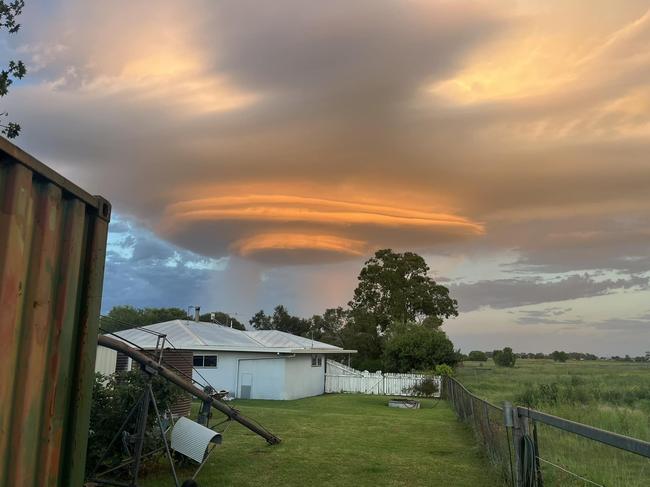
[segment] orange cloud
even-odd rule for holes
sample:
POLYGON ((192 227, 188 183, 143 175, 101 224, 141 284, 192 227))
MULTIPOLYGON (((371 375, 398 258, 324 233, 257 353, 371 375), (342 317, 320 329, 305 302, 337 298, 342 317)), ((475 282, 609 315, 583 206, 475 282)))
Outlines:
POLYGON ((275 260, 278 255, 301 254, 297 261, 317 261, 338 256, 339 259, 360 256, 378 247, 400 245, 406 240, 415 241, 424 246, 442 239, 471 237, 483 234, 485 230, 481 224, 453 214, 392 205, 342 199, 330 199, 288 194, 245 194, 222 196, 182 201, 168 206, 161 227, 162 231, 171 238, 187 234, 200 235, 214 242, 213 254, 228 251, 244 257, 275 260))
POLYGON ((253 237, 238 241, 233 244, 233 249, 242 256, 247 257, 251 256, 259 252, 274 250, 286 251, 299 250, 309 250, 347 254, 353 256, 357 256, 362 255, 366 248, 365 242, 361 241, 328 235, 317 235, 293 233, 272 233, 268 234, 260 234, 253 237))
POLYGON ((250 220, 303 221, 330 224, 346 224, 357 223, 396 226, 456 227, 464 229, 469 233, 482 234, 482 226, 457 216, 388 206, 287 195, 248 195, 219 197, 180 202, 170 206, 168 214, 175 220, 195 221, 206 220, 250 220))

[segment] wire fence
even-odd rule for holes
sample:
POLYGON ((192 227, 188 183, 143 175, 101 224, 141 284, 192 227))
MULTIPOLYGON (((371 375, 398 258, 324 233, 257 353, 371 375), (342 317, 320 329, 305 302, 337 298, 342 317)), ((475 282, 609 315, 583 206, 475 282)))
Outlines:
POLYGON ((507 403, 500 407, 478 397, 453 378, 445 377, 443 387, 443 397, 449 401, 459 418, 473 427, 479 444, 504 484, 516 487, 584 486, 633 487, 650 485, 650 443, 637 439, 603 430, 524 407, 514 407, 507 403))
POLYGON ((512 444, 510 434, 505 426, 503 408, 478 397, 465 388, 461 383, 452 378, 445 376, 443 384, 443 397, 449 401, 460 420, 471 425, 479 443, 497 474, 505 485, 513 485, 514 462, 512 444))

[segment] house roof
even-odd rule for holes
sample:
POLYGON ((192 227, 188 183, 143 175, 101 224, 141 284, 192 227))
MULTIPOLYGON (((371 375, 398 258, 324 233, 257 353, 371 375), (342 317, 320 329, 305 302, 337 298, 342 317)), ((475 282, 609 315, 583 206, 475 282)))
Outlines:
POLYGON ((172 348, 197 350, 255 352, 276 353, 327 353, 331 354, 342 353, 356 353, 356 350, 347 350, 328 344, 276 330, 266 330, 244 331, 212 323, 187 320, 174 320, 117 332, 113 334, 127 343, 134 344, 145 349, 155 349, 160 335, 165 335, 172 348))

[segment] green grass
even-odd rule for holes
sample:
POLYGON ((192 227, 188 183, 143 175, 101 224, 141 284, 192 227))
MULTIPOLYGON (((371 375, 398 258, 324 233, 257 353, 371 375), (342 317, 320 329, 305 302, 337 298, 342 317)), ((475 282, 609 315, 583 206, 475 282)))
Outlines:
MULTIPOLYGON (((496 367, 491 361, 484 364, 467 362, 457 371, 457 377, 471 392, 498 405, 507 400, 519 405, 528 405, 542 411, 586 424, 640 439, 650 442, 650 364, 603 361, 571 361, 560 363, 549 360, 519 360, 514 369, 496 367)), ((587 440, 546 426, 540 426, 539 433, 540 455, 583 476, 607 486, 649 486, 650 472, 650 460, 587 440)), ((587 485, 582 481, 578 481, 554 468, 546 466, 544 470, 547 485, 587 485)))
MULTIPOLYGON (((349 394, 345 395, 332 394, 293 401, 237 401, 233 404, 246 415, 258 421, 283 439, 281 444, 272 446, 237 423, 233 423, 225 433, 223 443, 213 455, 197 479, 202 486, 303 486, 307 485, 354 486, 493 486, 497 483, 475 443, 471 429, 458 421, 445 401, 422 400, 423 406, 419 411, 387 408, 387 397, 349 394)), ((159 471, 149 474, 141 484, 146 487, 171 485, 167 472, 162 465, 159 471)))

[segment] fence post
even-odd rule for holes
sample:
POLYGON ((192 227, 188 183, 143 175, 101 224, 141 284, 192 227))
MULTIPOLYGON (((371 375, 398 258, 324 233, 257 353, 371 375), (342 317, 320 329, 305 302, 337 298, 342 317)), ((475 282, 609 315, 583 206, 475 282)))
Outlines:
POLYGON ((521 459, 523 437, 526 433, 527 424, 525 424, 525 420, 520 416, 518 407, 512 408, 513 420, 513 441, 515 460, 515 485, 518 487, 523 487, 523 480, 522 469, 523 467, 521 459))

